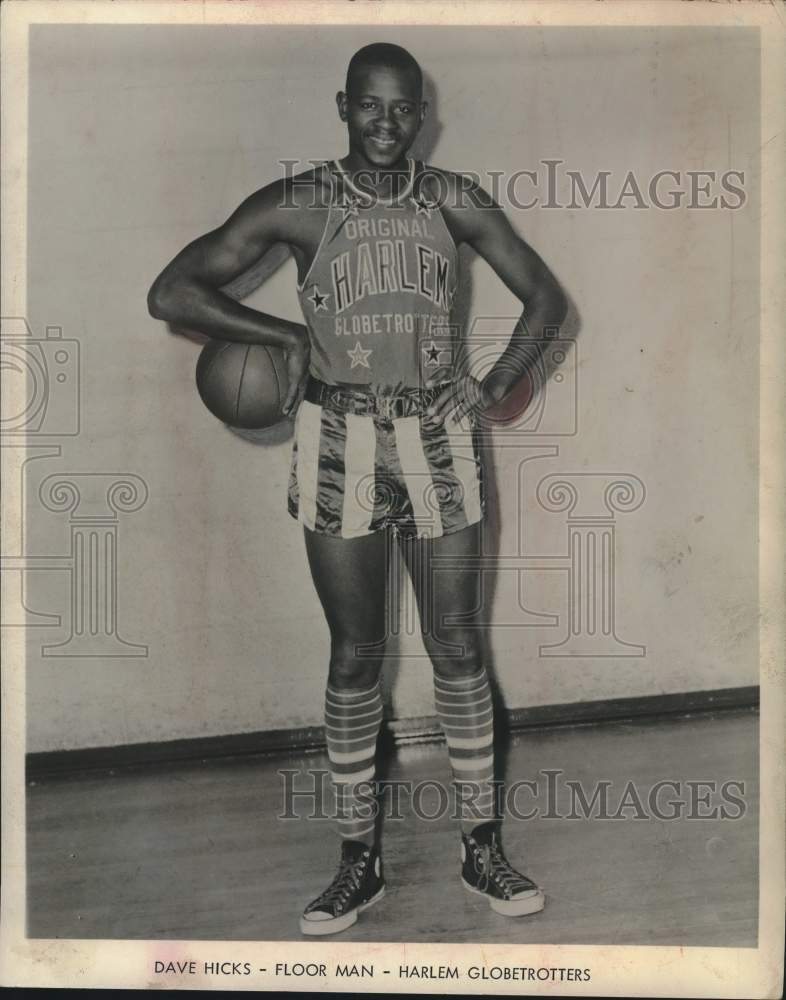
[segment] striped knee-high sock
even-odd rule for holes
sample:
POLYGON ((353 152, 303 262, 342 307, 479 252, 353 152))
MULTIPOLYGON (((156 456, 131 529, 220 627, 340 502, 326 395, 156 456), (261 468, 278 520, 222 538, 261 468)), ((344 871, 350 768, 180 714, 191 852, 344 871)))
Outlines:
POLYGON ((357 797, 356 784, 374 781, 376 745, 383 712, 379 682, 372 687, 360 690, 337 690, 328 683, 325 700, 325 733, 332 781, 335 789, 339 830, 341 838, 362 841, 370 845, 374 843, 374 817, 368 815, 368 804, 363 808, 357 797))
POLYGON ((477 825, 497 818, 494 787, 493 716, 491 693, 485 666, 468 678, 449 680, 434 674, 435 702, 439 719, 446 736, 456 792, 459 799, 462 829, 468 833, 477 825))

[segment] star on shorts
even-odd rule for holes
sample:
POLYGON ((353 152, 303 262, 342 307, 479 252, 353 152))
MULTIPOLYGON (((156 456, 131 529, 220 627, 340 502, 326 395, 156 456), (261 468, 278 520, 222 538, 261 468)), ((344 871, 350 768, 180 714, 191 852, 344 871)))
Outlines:
POLYGON ((358 340, 353 350, 347 350, 347 353, 351 360, 351 369, 360 366, 365 367, 370 369, 370 365, 368 359, 372 352, 372 349, 364 349, 358 340))
POLYGON ((315 311, 319 311, 321 309, 327 310, 328 308, 326 304, 327 300, 330 296, 330 293, 321 293, 317 284, 314 284, 312 294, 307 297, 313 304, 315 311))

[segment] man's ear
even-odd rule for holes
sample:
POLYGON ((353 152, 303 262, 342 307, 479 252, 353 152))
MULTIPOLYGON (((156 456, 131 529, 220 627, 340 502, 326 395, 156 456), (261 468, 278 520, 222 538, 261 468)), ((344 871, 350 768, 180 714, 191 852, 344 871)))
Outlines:
POLYGON ((340 119, 343 123, 347 121, 347 105, 348 101, 346 93, 340 90, 336 95, 336 102, 340 119))
POLYGON ((422 101, 420 105, 420 115, 419 119, 421 125, 423 122, 427 114, 429 105, 427 101, 422 101))

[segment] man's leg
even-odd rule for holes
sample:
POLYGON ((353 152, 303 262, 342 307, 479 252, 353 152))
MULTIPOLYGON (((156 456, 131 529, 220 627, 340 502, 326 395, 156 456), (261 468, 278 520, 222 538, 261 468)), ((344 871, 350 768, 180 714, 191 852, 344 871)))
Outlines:
POLYGON ((446 736, 456 792, 459 798, 462 833, 462 881, 467 890, 486 896, 492 908, 509 916, 525 915, 543 909, 544 895, 530 879, 513 869, 502 852, 499 836, 499 821, 494 784, 493 711, 491 692, 482 654, 483 650, 478 613, 482 606, 481 572, 470 564, 472 557, 480 554, 481 527, 479 523, 435 539, 410 540, 402 544, 420 613, 424 644, 433 662, 436 711, 446 736), (440 557, 450 557, 450 565, 440 568, 440 557))
POLYGON ((494 787, 493 730, 493 711, 491 693, 482 655, 482 637, 478 622, 481 599, 480 571, 474 566, 461 567, 460 559, 480 554, 480 526, 476 524, 435 539, 411 539, 403 542, 402 547, 413 584, 422 626, 424 644, 433 664, 436 710, 446 737, 460 808, 462 829, 469 834, 479 823, 496 818, 494 787), (440 569, 439 557, 450 557, 450 565, 440 569), (460 616, 460 622, 449 623, 450 618, 460 616))
POLYGON ((369 795, 364 803, 357 786, 368 791, 374 779, 376 747, 382 716, 382 704, 379 683, 382 655, 361 655, 360 648, 384 640, 386 580, 386 543, 382 532, 355 539, 344 539, 318 534, 305 528, 306 547, 313 580, 325 614, 331 637, 331 651, 325 699, 325 732, 332 779, 335 787, 339 831, 342 839, 342 860, 337 876, 325 892, 309 904, 301 920, 301 930, 308 934, 336 933, 354 923, 360 910, 382 896, 384 889, 380 860, 374 841, 375 819, 370 813, 369 795))

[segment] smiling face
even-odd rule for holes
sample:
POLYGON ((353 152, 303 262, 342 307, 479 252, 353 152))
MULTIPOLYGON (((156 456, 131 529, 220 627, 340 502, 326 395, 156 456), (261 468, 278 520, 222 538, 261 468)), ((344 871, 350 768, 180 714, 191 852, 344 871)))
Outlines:
POLYGON ((416 73, 404 69, 379 65, 358 67, 348 81, 348 90, 336 95, 340 118, 347 124, 349 137, 349 164, 354 169, 395 169, 403 165, 407 153, 415 139, 425 116, 426 106, 421 99, 421 85, 416 73))

